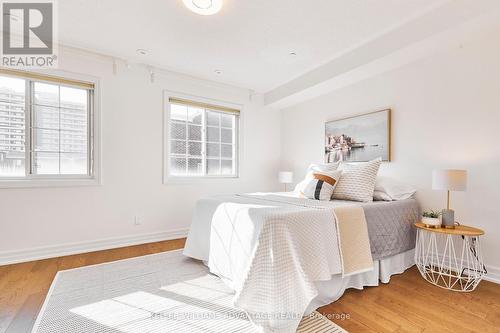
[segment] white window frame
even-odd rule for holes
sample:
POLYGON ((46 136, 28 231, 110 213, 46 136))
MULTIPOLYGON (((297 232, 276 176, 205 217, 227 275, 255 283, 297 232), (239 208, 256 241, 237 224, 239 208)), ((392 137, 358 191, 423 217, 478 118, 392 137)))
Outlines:
MULTIPOLYGON (((32 174, 28 171, 31 166, 31 158, 29 149, 25 149, 27 158, 25 165, 27 174, 23 177, 0 177, 0 188, 18 188, 41 187, 67 187, 90 186, 96 186, 101 184, 101 149, 100 140, 101 136, 100 91, 100 81, 97 77, 57 70, 51 70, 49 75, 36 69, 27 72, 55 79, 85 82, 90 83, 94 85, 93 93, 89 100, 90 104, 89 124, 88 128, 89 148, 88 152, 89 166, 91 173, 90 175, 40 175, 32 174)), ((26 104, 25 108, 27 125, 26 128, 25 141, 31 140, 31 126, 30 124, 32 113, 28 98, 26 98, 26 104)), ((65 86, 72 87, 70 84, 58 83, 51 80, 44 81, 42 78, 34 80, 23 76, 21 70, 18 74, 12 75, 0 73, 0 75, 26 79, 28 86, 30 80, 37 82, 43 82, 65 86)))
MULTIPOLYGON (((240 177, 241 145, 241 125, 243 114, 243 105, 224 101, 197 96, 166 90, 164 90, 163 125, 163 183, 167 184, 200 183, 198 182, 226 179, 236 179, 240 177), (170 134, 170 126, 171 106, 170 99, 178 99, 190 101, 203 104, 214 105, 225 108, 239 110, 238 121, 236 122, 235 133, 236 152, 234 156, 235 170, 237 171, 232 175, 198 175, 188 176, 170 175, 170 149, 171 145, 170 134)), ((206 164, 206 155, 203 159, 203 164, 206 164)), ((205 150, 206 146, 201 148, 205 150)))

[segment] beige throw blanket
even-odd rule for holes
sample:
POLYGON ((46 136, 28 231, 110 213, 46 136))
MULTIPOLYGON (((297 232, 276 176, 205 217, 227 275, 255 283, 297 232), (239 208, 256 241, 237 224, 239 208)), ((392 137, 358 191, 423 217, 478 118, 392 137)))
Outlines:
POLYGON ((336 218, 338 241, 339 239, 339 247, 342 265, 342 275, 346 276, 372 270, 373 264, 367 227, 363 207, 347 205, 334 208, 334 213, 336 218))

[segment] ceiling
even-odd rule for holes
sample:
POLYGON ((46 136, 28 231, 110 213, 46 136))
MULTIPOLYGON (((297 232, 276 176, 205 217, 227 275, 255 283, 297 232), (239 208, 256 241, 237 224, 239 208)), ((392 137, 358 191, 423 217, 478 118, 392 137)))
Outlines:
POLYGON ((61 44, 85 49, 125 59, 216 81, 265 92, 285 83, 328 61, 351 48, 404 22, 442 1, 434 0, 225 0, 222 11, 212 16, 203 16, 192 13, 183 5, 182 0, 150 0, 134 1, 112 0, 59 0, 59 40, 61 44), (148 50, 148 54, 140 57, 136 52, 139 48, 148 50), (223 71, 217 75, 216 70, 223 71), (289 54, 295 52, 295 56, 289 54))

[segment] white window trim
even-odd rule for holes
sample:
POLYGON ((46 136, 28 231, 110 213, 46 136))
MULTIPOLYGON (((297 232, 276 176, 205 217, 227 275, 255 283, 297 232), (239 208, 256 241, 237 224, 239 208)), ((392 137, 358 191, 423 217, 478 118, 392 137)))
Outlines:
POLYGON ((240 178, 240 169, 242 146, 242 129, 243 105, 219 100, 192 95, 166 90, 164 90, 163 117, 163 184, 195 184, 207 182, 236 179, 240 178), (170 175, 169 171, 170 141, 170 98, 177 99, 182 99, 200 103, 215 105, 232 109, 240 110, 238 123, 236 128, 237 152, 235 157, 236 169, 235 175, 211 175, 189 176, 178 176, 170 175))
POLYGON ((59 77, 65 79, 94 83, 94 92, 92 109, 93 135, 93 173, 91 176, 83 175, 36 175, 28 178, 24 177, 0 177, 0 188, 29 188, 52 187, 67 187, 96 186, 101 185, 102 181, 101 174, 101 111, 100 86, 100 81, 97 77, 59 70, 51 70, 50 73, 38 70, 31 70, 29 71, 43 75, 59 77))

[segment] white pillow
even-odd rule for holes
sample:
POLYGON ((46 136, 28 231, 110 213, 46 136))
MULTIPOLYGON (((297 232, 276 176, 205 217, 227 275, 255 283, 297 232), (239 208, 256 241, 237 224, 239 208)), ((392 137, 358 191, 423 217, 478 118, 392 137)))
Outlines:
POLYGON ((403 200, 411 198, 415 195, 416 189, 411 186, 390 178, 386 177, 377 177, 375 187, 375 192, 382 192, 386 194, 391 200, 403 200))
POLYGON ((310 177, 302 190, 301 195, 307 198, 312 199, 326 201, 330 201, 334 190, 336 186, 341 175, 342 171, 337 170, 329 172, 312 172, 311 179, 310 177))
POLYGON ((298 183, 295 187, 294 192, 296 193, 300 193, 304 192, 305 187, 309 182, 312 178, 312 172, 329 172, 337 170, 340 163, 341 162, 334 162, 336 163, 318 164, 310 164, 306 172, 306 174, 305 179, 298 183))
POLYGON ((373 200, 376 201, 392 201, 392 199, 387 193, 375 190, 373 196, 373 200))
POLYGON ((341 177, 333 194, 333 199, 358 201, 365 202, 369 202, 373 201, 373 197, 376 179, 379 168, 382 161, 381 158, 364 163, 348 164, 341 164, 340 168, 342 171, 341 177))

